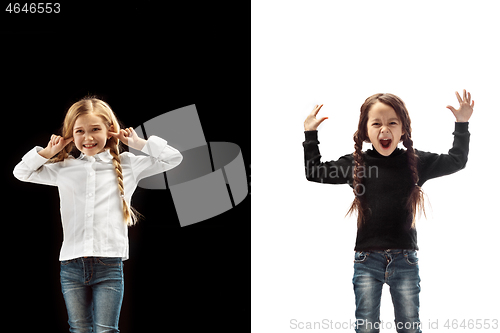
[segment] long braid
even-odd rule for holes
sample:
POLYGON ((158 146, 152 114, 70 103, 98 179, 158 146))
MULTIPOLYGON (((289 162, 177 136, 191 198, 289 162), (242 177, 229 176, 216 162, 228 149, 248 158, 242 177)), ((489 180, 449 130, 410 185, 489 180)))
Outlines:
POLYGON ((409 135, 405 135, 405 139, 403 140, 403 144, 407 150, 407 155, 408 165, 411 174, 412 188, 410 195, 407 202, 407 209, 411 212, 412 216, 412 222, 411 227, 414 228, 415 227, 416 215, 417 211, 423 212, 425 217, 424 200, 423 192, 421 188, 418 184, 419 176, 418 178, 417 161, 418 157, 415 152, 413 148, 413 141, 409 135))
POLYGON ((361 201, 362 195, 364 191, 359 192, 363 185, 363 181, 360 175, 362 173, 361 171, 364 167, 364 163, 362 153, 363 140, 360 136, 358 131, 356 131, 353 137, 355 144, 355 151, 353 154, 355 165, 354 163, 353 176, 353 190, 355 197, 349 210, 346 215, 352 214, 354 211, 358 211, 357 223, 358 221, 358 229, 362 226, 364 219, 364 211, 363 206, 361 201))
MULTIPOLYGON (((62 131, 62 136, 67 139, 73 136, 73 129, 76 121, 79 116, 89 114, 94 114, 101 117, 108 130, 119 131, 120 125, 114 113, 108 104, 94 96, 88 96, 73 104, 67 112, 64 121, 62 131)), ((119 151, 119 140, 111 136, 107 141, 105 148, 109 149, 110 153, 113 158, 113 163, 117 179, 119 193, 122 200, 124 222, 128 225, 134 225, 141 216, 134 208, 127 204, 124 191, 123 173, 119 151)), ((76 157, 79 152, 74 143, 75 142, 71 142, 57 155, 50 160, 50 162, 57 162, 62 161, 67 158, 70 154, 76 157)))
POLYGON ((358 214, 358 229, 362 226, 370 211, 366 204, 364 196, 363 180, 360 174, 363 174, 364 163, 361 150, 363 142, 370 142, 367 131, 367 127, 370 109, 377 101, 381 102, 393 108, 402 123, 402 129, 405 134, 402 138, 403 144, 407 149, 407 157, 408 165, 411 175, 412 188, 406 204, 407 208, 412 215, 412 221, 411 228, 415 226, 416 215, 417 211, 423 212, 425 216, 423 191, 418 184, 419 179, 417 165, 418 157, 413 148, 413 142, 411 138, 411 122, 408 111, 403 101, 398 97, 392 94, 377 93, 367 98, 360 109, 360 117, 357 130, 354 135, 355 147, 354 158, 353 183, 353 189, 355 196, 347 215, 351 214, 356 210, 358 214))
POLYGON ((110 138, 108 142, 110 153, 113 158, 113 163, 117 177, 118 187, 122 201, 123 207, 123 214, 124 220, 128 226, 135 224, 134 215, 126 201, 124 194, 124 189, 123 176, 120 157, 118 149, 118 144, 114 144, 114 142, 109 141, 118 141, 114 138, 110 138))

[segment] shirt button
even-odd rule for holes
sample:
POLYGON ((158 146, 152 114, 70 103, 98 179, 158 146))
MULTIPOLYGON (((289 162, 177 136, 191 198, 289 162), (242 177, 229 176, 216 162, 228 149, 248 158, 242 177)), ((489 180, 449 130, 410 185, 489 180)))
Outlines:
POLYGON ((91 172, 90 171, 89 176, 93 176, 94 174, 95 173, 91 172))
POLYGON ((88 193, 88 197, 92 197, 93 195, 93 193, 88 193))
POLYGON ((93 215, 91 213, 87 213, 87 217, 91 217, 93 215))

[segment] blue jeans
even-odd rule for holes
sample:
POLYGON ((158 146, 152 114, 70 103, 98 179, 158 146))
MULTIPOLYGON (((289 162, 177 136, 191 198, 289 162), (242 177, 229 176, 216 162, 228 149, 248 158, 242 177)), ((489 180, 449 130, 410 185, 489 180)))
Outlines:
POLYGON ((392 249, 383 251, 364 251, 355 253, 353 282, 356 302, 356 333, 377 333, 381 327, 395 328, 400 333, 420 333, 419 304, 420 280, 417 253, 413 250, 392 249), (379 320, 382 289, 385 282, 389 285, 395 314, 395 325, 385 323, 382 327, 379 320))
POLYGON ((98 333, 109 332, 119 332, 118 325, 124 291, 123 264, 121 258, 89 257, 85 258, 79 258, 61 262, 61 268, 60 275, 62 291, 66 305, 68 314, 70 328, 70 332, 79 333, 87 333, 94 332, 98 333))

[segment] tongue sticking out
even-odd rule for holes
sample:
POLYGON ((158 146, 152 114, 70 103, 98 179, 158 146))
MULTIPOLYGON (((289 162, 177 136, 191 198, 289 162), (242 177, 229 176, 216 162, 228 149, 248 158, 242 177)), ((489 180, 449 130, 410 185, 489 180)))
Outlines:
POLYGON ((389 148, 392 142, 392 140, 390 139, 384 139, 380 140, 380 145, 381 143, 382 147, 386 149, 389 148))

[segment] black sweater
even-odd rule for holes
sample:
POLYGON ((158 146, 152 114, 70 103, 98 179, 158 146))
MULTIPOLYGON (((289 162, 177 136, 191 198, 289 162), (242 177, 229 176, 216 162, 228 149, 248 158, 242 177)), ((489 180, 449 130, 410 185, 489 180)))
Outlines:
MULTIPOLYGON (((363 195, 366 203, 371 212, 367 217, 363 226, 358 228, 355 251, 395 249, 407 249, 418 250, 416 228, 411 228, 412 216, 406 207, 406 203, 412 187, 411 177, 407 162, 406 150, 397 148, 390 156, 382 156, 374 149, 370 149, 363 153, 365 167, 357 172, 362 172, 363 184, 357 188, 358 194, 363 195)), ((468 156, 470 134, 468 130, 468 123, 455 123, 454 139, 453 146, 447 154, 438 154, 414 150, 418 156, 418 185, 422 186, 427 180, 445 175, 451 174, 465 167, 468 156)), ((305 131, 305 139, 303 143, 305 158, 305 168, 306 178, 310 181, 332 184, 349 184, 352 188, 353 178, 354 158, 352 154, 343 156, 336 161, 322 162, 318 144, 317 131, 305 131)))

